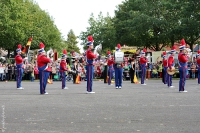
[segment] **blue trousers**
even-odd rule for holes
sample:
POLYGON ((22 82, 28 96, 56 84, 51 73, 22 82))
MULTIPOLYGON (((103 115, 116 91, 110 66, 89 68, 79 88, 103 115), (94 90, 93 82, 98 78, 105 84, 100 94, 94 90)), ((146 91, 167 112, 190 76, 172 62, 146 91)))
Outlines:
POLYGON ((167 79, 168 87, 171 86, 172 86, 172 75, 167 74, 167 79))
POLYGON ((120 87, 118 86, 122 87, 122 68, 119 68, 115 67, 115 87, 120 87))
POLYGON ((64 71, 65 72, 60 72, 62 83, 62 88, 63 90, 66 86, 66 72, 64 71))
POLYGON ((200 84, 200 68, 198 68, 198 84, 200 84))
POLYGON ((168 81, 167 74, 168 76, 167 71, 167 67, 164 67, 164 74, 163 72, 164 80, 164 84, 167 84, 168 81))
POLYGON ((180 67, 179 70, 180 77, 179 86, 179 91, 184 91, 185 89, 185 85, 186 79, 187 69, 184 67, 180 67))
POLYGON ((142 66, 141 69, 141 84, 144 84, 144 82, 146 75, 146 66, 142 66))
POLYGON ((47 82, 50 72, 46 71, 39 71, 40 83, 40 94, 42 94, 46 93, 46 88, 47 82))
POLYGON ((109 68, 108 73, 109 78, 108 79, 108 85, 112 84, 111 83, 112 78, 113 76, 113 72, 112 68, 109 68))
POLYGON ((17 83, 17 88, 23 87, 21 85, 21 83, 24 69, 22 68, 17 68, 17 75, 16 79, 17 83))
POLYGON ((92 65, 87 65, 87 73, 86 71, 87 75, 86 73, 87 81, 87 90, 88 92, 92 92, 93 79, 94 71, 94 66, 92 65))

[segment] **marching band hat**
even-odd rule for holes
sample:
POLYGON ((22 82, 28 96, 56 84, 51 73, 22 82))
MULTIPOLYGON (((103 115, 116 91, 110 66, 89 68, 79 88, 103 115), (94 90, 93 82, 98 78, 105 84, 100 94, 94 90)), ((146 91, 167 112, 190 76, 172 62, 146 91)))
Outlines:
POLYGON ((111 56, 111 52, 108 50, 107 52, 107 56, 110 57, 111 56))
POLYGON ((45 49, 45 46, 41 41, 39 45, 40 49, 37 51, 40 53, 45 52, 44 47, 45 49))
POLYGON ((146 49, 145 48, 139 53, 141 54, 145 54, 146 53, 146 49))
POLYGON ((183 38, 180 42, 181 47, 180 45, 179 49, 181 50, 185 49, 186 45, 186 43, 184 39, 183 38))
POLYGON ((117 48, 116 51, 119 51, 121 49, 121 45, 119 44, 117 44, 117 48))
POLYGON ((16 51, 17 53, 21 52, 21 48, 22 48, 21 44, 18 44, 16 51))
POLYGON ((175 53, 176 51, 176 47, 174 46, 172 46, 171 51, 171 53, 175 53))
POLYGON ((200 50, 197 51, 197 56, 200 56, 200 50))
POLYGON ((88 38, 87 46, 93 45, 93 43, 94 41, 92 36, 88 36, 87 40, 88 38))
POLYGON ((165 58, 166 56, 166 52, 163 52, 162 57, 165 58))
POLYGON ((62 58, 66 58, 67 56, 67 51, 65 50, 63 50, 62 58))

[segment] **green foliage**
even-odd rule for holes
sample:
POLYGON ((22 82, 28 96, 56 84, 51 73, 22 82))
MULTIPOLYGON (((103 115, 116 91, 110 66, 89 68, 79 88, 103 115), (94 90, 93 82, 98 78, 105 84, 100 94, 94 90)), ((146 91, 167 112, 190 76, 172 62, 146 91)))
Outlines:
POLYGON ((118 5, 114 18, 108 17, 103 17, 101 12, 98 17, 99 18, 94 19, 93 13, 89 19, 89 23, 90 25, 85 32, 81 32, 80 38, 83 42, 83 44, 86 44, 88 35, 93 35, 95 40, 94 44, 95 46, 101 43, 103 44, 103 50, 114 49, 117 43, 124 44, 128 46, 148 47, 149 48, 157 51, 162 49, 165 46, 171 44, 172 46, 175 42, 179 42, 183 37, 190 46, 194 44, 199 42, 200 38, 200 4, 199 0, 136 0, 125 0, 122 4, 118 5))
POLYGON ((72 29, 71 29, 68 34, 67 37, 66 45, 67 47, 67 51, 71 52, 72 51, 76 51, 74 52, 80 53, 80 49, 77 45, 78 41, 77 42, 77 38, 74 33, 72 29))
POLYGON ((98 16, 99 17, 95 19, 93 14, 91 14, 91 15, 88 22, 90 25, 90 27, 87 27, 87 31, 85 32, 81 32, 80 36, 79 37, 83 42, 80 44, 84 45, 84 49, 88 48, 87 47, 86 45, 87 41, 87 37, 90 35, 92 35, 94 39, 94 48, 97 45, 102 44, 102 45, 104 52, 108 49, 114 49, 115 45, 116 47, 116 42, 115 29, 114 24, 112 19, 109 15, 108 13, 106 17, 103 17, 102 12, 100 12, 98 16))
POLYGON ((63 39, 61 38, 61 34, 60 32, 55 25, 53 20, 48 13, 40 9, 40 8, 34 1, 30 0, 0 0, 0 10, 1 8, 0 17, 1 20, 0 25, 0 47, 1 47, 10 51, 14 51, 16 48, 17 44, 22 44, 22 46, 25 46, 29 38, 29 37, 33 36, 33 40, 31 45, 31 49, 35 49, 39 47, 39 43, 42 42, 46 45, 46 49, 53 48, 60 49, 60 46, 63 45, 63 39))

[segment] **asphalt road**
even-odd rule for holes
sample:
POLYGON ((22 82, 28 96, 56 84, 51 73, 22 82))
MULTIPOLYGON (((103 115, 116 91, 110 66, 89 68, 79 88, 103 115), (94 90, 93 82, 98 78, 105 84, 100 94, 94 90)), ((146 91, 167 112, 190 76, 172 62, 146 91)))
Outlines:
POLYGON ((178 93, 178 80, 173 81, 174 88, 168 88, 162 84, 160 80, 146 80, 147 86, 143 86, 139 84, 133 84, 124 80, 122 89, 115 89, 114 86, 109 86, 101 81, 95 81, 93 89, 96 93, 94 94, 86 94, 86 82, 82 82, 81 84, 72 84, 71 82, 67 82, 68 90, 61 90, 61 82, 56 82, 47 85, 47 91, 50 95, 39 95, 39 82, 23 82, 22 86, 26 89, 22 90, 16 90, 16 82, 0 82, 0 132, 9 133, 200 133, 200 86, 198 86, 196 80, 188 80, 186 84, 187 93, 178 93))

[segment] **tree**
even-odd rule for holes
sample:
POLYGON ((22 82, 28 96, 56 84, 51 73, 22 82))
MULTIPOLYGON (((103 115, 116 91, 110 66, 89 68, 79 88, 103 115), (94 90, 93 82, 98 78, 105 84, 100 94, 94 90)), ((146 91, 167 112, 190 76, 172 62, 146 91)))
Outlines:
POLYGON ((0 23, 0 47, 1 47, 9 51, 14 51, 16 48, 17 44, 21 43, 24 47, 30 37, 33 36, 33 40, 31 46, 31 48, 36 49, 34 48, 39 48, 39 43, 42 42, 45 44, 47 49, 51 47, 60 49, 59 48, 61 44, 62 45, 63 44, 63 40, 60 32, 55 25, 53 20, 49 15, 49 14, 42 10, 41 10, 39 6, 31 0, 0 0, 0 6, 1 10, 0 15, 0 19, 2 20, 0 23))
POLYGON ((80 49, 77 45, 78 41, 77 42, 77 38, 74 33, 72 29, 68 32, 66 44, 67 46, 67 50, 71 52, 72 51, 76 51, 74 52, 80 53, 80 49))
POLYGON ((115 29, 114 25, 113 20, 109 15, 108 13, 106 17, 103 17, 103 15, 101 11, 96 19, 92 13, 88 21, 88 22, 90 25, 91 26, 86 28, 88 29, 84 32, 81 32, 80 36, 79 34, 79 37, 83 42, 80 44, 84 45, 84 49, 88 48, 87 47, 86 45, 87 41, 87 37, 90 35, 92 35, 94 39, 94 47, 100 44, 102 44, 103 50, 105 52, 109 49, 114 49, 114 48, 116 45, 116 43, 115 29))
POLYGON ((168 40, 166 32, 165 32, 168 27, 167 26, 167 22, 163 16, 165 12, 165 8, 163 4, 163 0, 148 0, 150 1, 142 0, 128 0, 123 3, 123 4, 118 6, 118 10, 116 12, 115 25, 117 32, 117 38, 123 43, 138 46, 150 47, 148 48, 155 50, 159 50, 163 48, 166 44, 169 40, 168 40), (163 44, 162 46, 159 44, 163 44))

